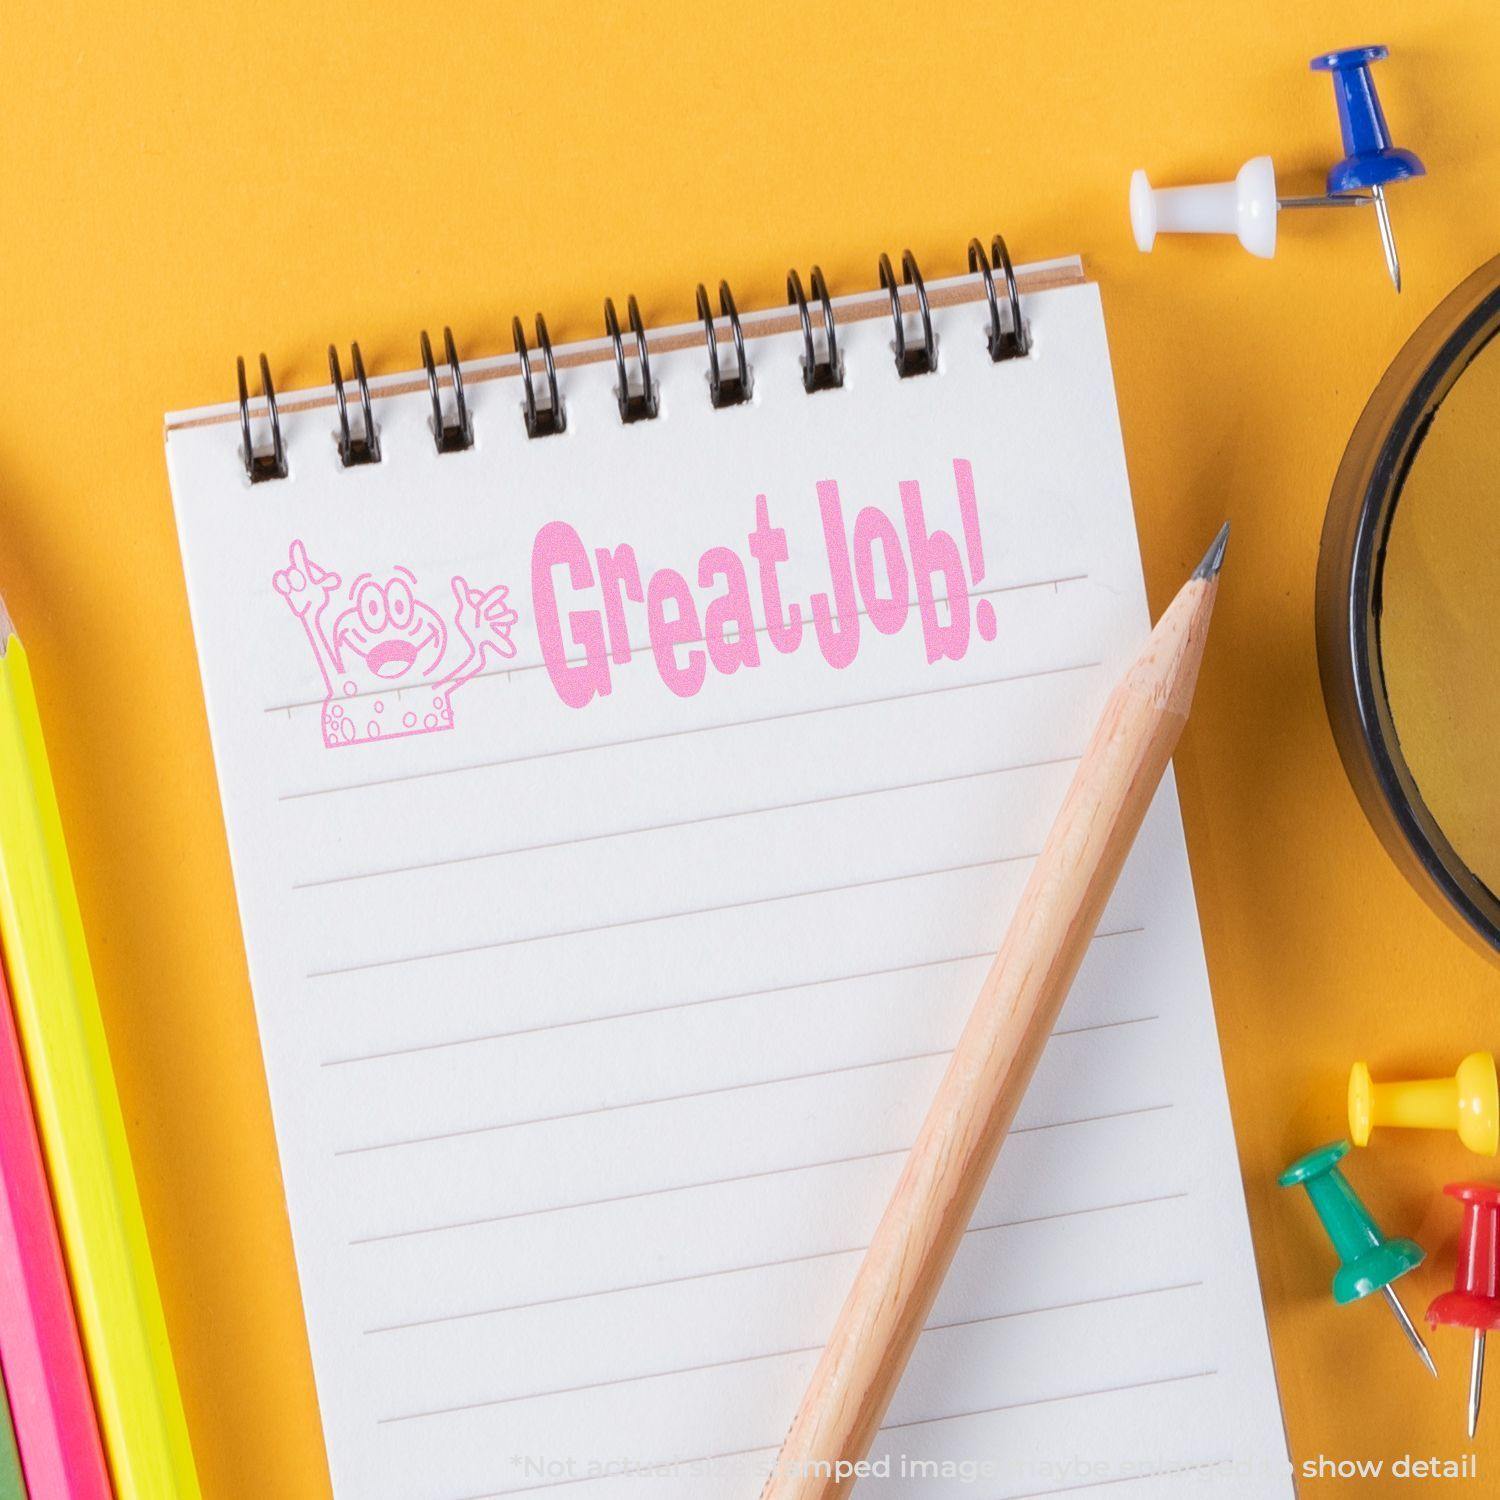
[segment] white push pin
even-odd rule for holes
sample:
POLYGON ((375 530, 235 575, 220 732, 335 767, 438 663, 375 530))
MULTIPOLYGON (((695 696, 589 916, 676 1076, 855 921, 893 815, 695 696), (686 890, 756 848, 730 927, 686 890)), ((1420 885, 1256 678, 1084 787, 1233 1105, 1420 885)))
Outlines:
POLYGON ((1143 169, 1132 174, 1130 189, 1130 216, 1137 246, 1143 253, 1152 250, 1158 232, 1216 233, 1234 234, 1248 252, 1269 259, 1275 251, 1277 205, 1274 170, 1270 156, 1257 156, 1245 163, 1233 181, 1153 190, 1143 169))
POLYGON ((1371 202, 1370 197, 1353 194, 1281 199, 1277 196, 1273 163, 1268 155, 1249 159, 1232 181, 1153 190, 1143 170, 1133 172, 1130 187, 1130 216, 1136 244, 1143 253, 1152 250, 1157 232, 1222 233, 1235 235, 1247 251, 1265 259, 1275 255, 1277 212, 1283 208, 1357 206, 1371 202))

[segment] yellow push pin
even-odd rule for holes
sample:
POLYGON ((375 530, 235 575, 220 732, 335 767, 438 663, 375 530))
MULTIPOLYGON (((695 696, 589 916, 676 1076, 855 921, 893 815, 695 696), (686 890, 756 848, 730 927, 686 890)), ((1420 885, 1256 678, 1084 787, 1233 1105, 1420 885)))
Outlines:
POLYGON ((1456 1130, 1461 1141, 1473 1152, 1493 1157, 1500 1148, 1500 1090, 1494 1056, 1487 1052, 1477 1052, 1465 1057, 1452 1078, 1374 1084, 1365 1062, 1355 1062, 1349 1078, 1348 1109, 1351 1138, 1357 1146, 1366 1146, 1374 1126, 1456 1130))

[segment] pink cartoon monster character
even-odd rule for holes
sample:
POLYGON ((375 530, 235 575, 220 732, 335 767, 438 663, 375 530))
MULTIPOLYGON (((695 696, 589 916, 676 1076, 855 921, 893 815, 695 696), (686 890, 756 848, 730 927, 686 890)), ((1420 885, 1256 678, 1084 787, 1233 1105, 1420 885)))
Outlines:
POLYGON ((452 728, 451 694, 482 670, 489 657, 514 658, 517 649, 509 634, 519 615, 508 605, 505 585, 483 590, 472 588, 462 576, 452 577, 452 624, 414 592, 417 581, 411 571, 398 565, 384 581, 367 572, 358 576, 335 606, 342 587, 341 575, 312 562, 301 539, 290 544, 287 567, 274 572, 273 583, 305 630, 325 683, 322 723, 325 745, 331 748, 452 728))

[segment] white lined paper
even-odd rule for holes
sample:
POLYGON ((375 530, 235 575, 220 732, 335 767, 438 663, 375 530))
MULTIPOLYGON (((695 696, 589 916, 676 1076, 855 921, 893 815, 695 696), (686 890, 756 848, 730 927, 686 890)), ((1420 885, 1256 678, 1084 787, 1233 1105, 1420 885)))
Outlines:
MULTIPOLYGON (((1025 361, 991 365, 974 305, 936 307, 940 373, 898 382, 879 319, 848 325, 846 389, 806 397, 796 371, 800 334, 754 339, 755 402, 713 412, 693 348, 653 356, 663 416, 621 429, 605 364, 566 369, 567 434, 527 441, 509 378, 474 386, 475 452, 435 455, 425 394, 377 398, 384 462, 343 472, 321 408, 284 416, 292 478, 249 488, 225 426, 169 424, 169 462, 335 1489, 375 1500, 454 1500, 535 1493, 598 1500, 754 1495, 875 1223, 1111 680, 1148 625, 1095 289, 1075 285, 1028 298, 1036 351, 1025 361), (930 664, 916 620, 885 636, 863 604, 859 655, 835 671, 811 643, 781 655, 755 596, 759 662, 678 699, 659 678, 639 609, 608 697, 566 708, 543 663, 528 572, 533 537, 548 520, 568 520, 593 547, 633 543, 642 567, 690 570, 704 547, 744 540, 760 492, 792 543, 780 576, 786 601, 828 589, 814 485, 836 478, 850 519, 868 503, 899 519, 898 480, 919 480, 930 526, 960 534, 953 460, 972 464, 986 571, 969 596, 995 609, 996 638, 930 664), (451 575, 510 586, 517 650, 453 692, 451 731, 325 749, 321 684, 306 636, 272 582, 294 537, 343 581, 403 564, 436 606, 451 575)), ((1228 1495, 1291 1493, 1174 793, 1159 795, 889 1415, 882 1442, 907 1460, 998 1465, 984 1477, 899 1476, 868 1487, 889 1496, 1173 1493, 1209 1464, 1228 1495), (1156 1463, 1145 1479, 1076 1464, 1156 1463)), ((353 692, 350 713, 390 698, 398 715, 419 692, 353 692)))

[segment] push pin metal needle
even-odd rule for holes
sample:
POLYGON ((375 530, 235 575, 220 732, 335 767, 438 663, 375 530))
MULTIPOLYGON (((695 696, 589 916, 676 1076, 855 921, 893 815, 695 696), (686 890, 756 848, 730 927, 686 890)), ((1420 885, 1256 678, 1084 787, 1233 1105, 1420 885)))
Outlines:
POLYGON ((1404 1332, 1411 1346, 1432 1376, 1437 1377, 1435 1364, 1429 1351, 1408 1314, 1391 1286, 1388 1284, 1380 1289, 1385 1300, 1404 1332))
POLYGON ((1328 72, 1333 82, 1345 157, 1328 171, 1327 191, 1331 198, 1367 189, 1373 199, 1388 271, 1398 294, 1401 289, 1401 271, 1384 191, 1388 183, 1425 175, 1425 166, 1413 152, 1394 146, 1370 72, 1370 64, 1388 56, 1388 48, 1375 44, 1322 54, 1310 60, 1311 70, 1328 72))
POLYGON ((1277 1180, 1282 1187, 1301 1185, 1305 1190, 1342 1263, 1332 1282, 1333 1299, 1341 1306, 1380 1291, 1411 1345, 1431 1375, 1437 1373, 1429 1351, 1390 1284, 1424 1260, 1423 1249, 1410 1239, 1387 1239, 1337 1165, 1350 1149, 1348 1142, 1340 1140, 1323 1146, 1290 1165, 1277 1180))
POLYGON ((1468 1437, 1475 1437, 1481 1405, 1486 1336, 1489 1330, 1500 1328, 1500 1186, 1465 1182, 1446 1185, 1444 1192, 1464 1204, 1453 1290, 1440 1295, 1430 1304, 1426 1316, 1430 1326, 1455 1326, 1473 1330, 1473 1347, 1467 1415, 1468 1437))

